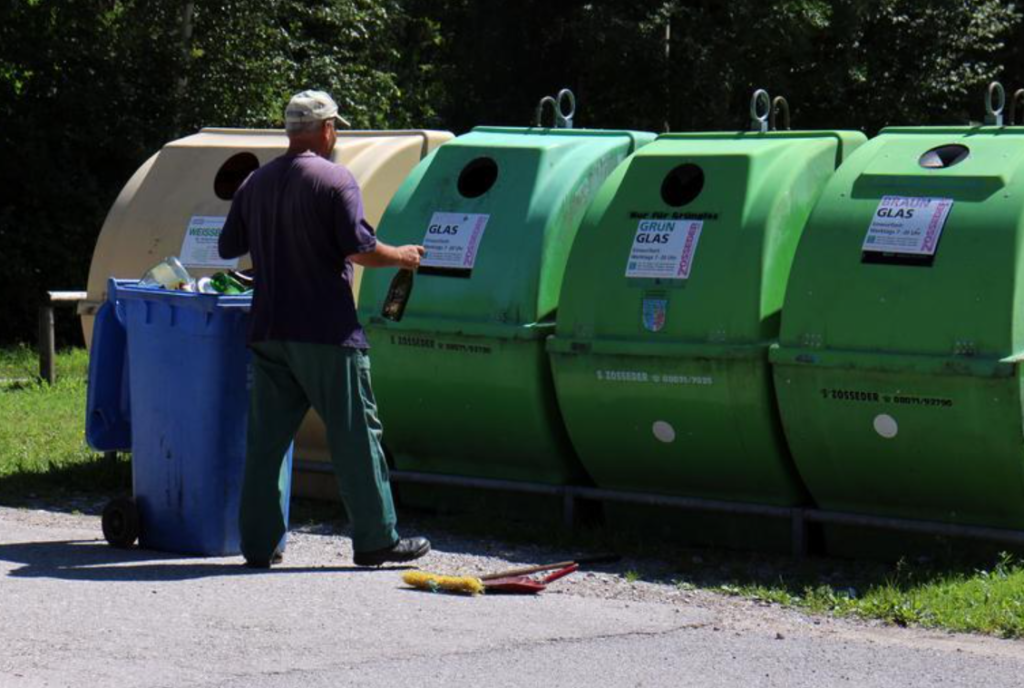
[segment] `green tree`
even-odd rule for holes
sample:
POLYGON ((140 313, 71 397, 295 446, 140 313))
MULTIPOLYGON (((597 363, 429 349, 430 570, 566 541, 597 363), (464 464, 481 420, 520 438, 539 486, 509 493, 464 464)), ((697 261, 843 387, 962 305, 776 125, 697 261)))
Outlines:
POLYGON ((173 71, 163 29, 167 3, 151 2, 105 5, 79 0, 59 2, 9 2, 0 7, 0 138, 0 255, 3 259, 0 282, 4 303, 0 340, 30 339, 35 333, 35 308, 45 288, 71 289, 83 286, 98 226, 117 190, 147 150, 151 151, 161 139, 160 122, 168 117, 172 105, 166 95, 173 71), (152 27, 145 35, 139 26, 152 27))
MULTIPOLYGON (((72 289, 84 286, 93 247, 107 210, 131 173, 162 144, 205 126, 279 127, 287 97, 300 88, 313 87, 331 91, 355 127, 388 128, 419 125, 436 117, 432 103, 431 71, 409 61, 421 41, 428 50, 436 41, 436 26, 428 18, 409 18, 399 0, 195 0, 116 0, 100 3, 77 0, 12 0, 0 6, 0 243, 0 291, 4 296, 0 341, 31 340, 35 334, 35 309, 43 290, 57 288, 72 289), (407 83, 413 94, 405 98, 402 85, 407 83)), ((76 341, 77 327, 66 317, 62 331, 64 341, 76 341)))
POLYGON ((43 289, 83 286, 94 242, 108 208, 130 174, 163 143, 206 126, 278 127, 286 99, 300 87, 330 90, 357 128, 436 127, 462 132, 478 124, 530 125, 539 98, 570 86, 578 96, 577 126, 688 130, 747 128, 749 95, 758 87, 789 97, 795 128, 860 128, 871 134, 890 124, 959 124, 983 116, 981 96, 988 81, 1005 74, 1009 86, 1024 86, 1024 30, 1017 5, 997 0, 667 0, 522 0, 516 3, 438 0, 8 0, 0 5, 0 276, 0 342, 34 338, 36 303, 43 289))
POLYGON ((426 10, 414 3, 411 12, 427 12, 439 21, 443 39, 437 62, 447 89, 440 108, 443 121, 460 130, 481 122, 522 123, 538 97, 567 85, 576 91, 580 105, 579 126, 629 127, 660 131, 746 128, 749 98, 756 87, 788 96, 796 126, 860 128, 872 133, 889 124, 965 123, 969 115, 980 118, 980 95, 988 81, 1001 75, 1007 42, 1021 22, 1017 7, 998 0, 756 0, 606 0, 599 3, 570 0, 560 3, 522 2, 511 5, 453 0, 436 0, 426 10))

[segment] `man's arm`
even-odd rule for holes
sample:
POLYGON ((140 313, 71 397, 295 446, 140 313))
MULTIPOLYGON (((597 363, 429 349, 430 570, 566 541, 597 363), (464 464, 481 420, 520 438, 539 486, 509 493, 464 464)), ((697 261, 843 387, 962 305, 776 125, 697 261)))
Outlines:
POLYGON ((341 231, 337 234, 342 250, 351 262, 369 268, 397 267, 415 271, 425 250, 422 246, 414 245, 392 246, 378 240, 373 229, 365 219, 361 194, 358 186, 354 181, 338 195, 339 202, 337 209, 341 219, 341 231))
POLYGON ((218 252, 221 259, 227 260, 239 257, 249 252, 248 239, 244 222, 242 218, 241 203, 242 187, 236 193, 218 240, 218 252))
POLYGON ((416 245, 391 246, 378 240, 375 246, 371 251, 351 254, 348 258, 354 263, 369 268, 396 267, 409 270, 414 270, 419 266, 421 258, 426 251, 422 246, 416 245))

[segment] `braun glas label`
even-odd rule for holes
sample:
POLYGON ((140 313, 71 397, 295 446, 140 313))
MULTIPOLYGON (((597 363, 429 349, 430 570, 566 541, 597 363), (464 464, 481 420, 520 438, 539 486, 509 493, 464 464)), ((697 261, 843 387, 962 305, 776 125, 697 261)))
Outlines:
POLYGON ((862 251, 921 256, 934 256, 940 238, 948 215, 953 205, 953 200, 944 198, 885 196, 881 200, 873 216, 862 246, 862 251))

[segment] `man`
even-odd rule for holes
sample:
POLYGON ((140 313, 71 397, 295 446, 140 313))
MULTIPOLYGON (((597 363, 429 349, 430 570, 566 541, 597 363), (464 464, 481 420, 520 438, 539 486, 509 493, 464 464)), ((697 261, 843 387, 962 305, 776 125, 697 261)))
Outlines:
POLYGON ((292 98, 284 115, 289 151, 252 173, 236 193, 219 241, 219 253, 224 260, 251 253, 255 274, 255 288, 249 331, 254 373, 249 413, 246 461, 240 509, 241 550, 249 567, 266 568, 282 559, 277 548, 287 530, 281 505, 280 476, 284 455, 310 405, 323 419, 339 489, 351 522, 355 565, 365 566, 413 560, 426 554, 431 546, 425 538, 399 539, 387 468, 380 440, 382 432, 371 387, 367 340, 357 318, 352 290, 353 263, 368 267, 396 267, 415 270, 425 250, 420 245, 391 246, 377 240, 364 216, 360 189, 348 169, 328 161, 336 143, 335 120, 341 120, 336 103, 323 91, 303 91, 292 98))

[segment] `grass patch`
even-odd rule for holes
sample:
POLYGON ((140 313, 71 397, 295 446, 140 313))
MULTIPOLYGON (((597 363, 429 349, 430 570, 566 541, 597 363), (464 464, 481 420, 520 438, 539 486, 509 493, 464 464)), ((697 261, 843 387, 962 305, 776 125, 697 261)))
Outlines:
POLYGON ((1005 552, 986 562, 983 558, 906 561, 887 563, 822 559, 797 560, 751 554, 704 552, 678 559, 674 570, 681 576, 677 584, 686 589, 701 588, 769 603, 801 608, 811 612, 867 619, 878 619, 901 626, 914 625, 953 631, 982 633, 1011 638, 1024 637, 1024 560, 1005 552))
POLYGON ((111 461, 87 447, 84 438, 85 405, 88 356, 84 349, 73 349, 59 352, 57 362, 58 379, 53 386, 37 381, 34 369, 38 364, 35 352, 24 346, 0 351, 0 397, 0 500, 8 504, 19 504, 30 500, 47 499, 78 493, 114 493, 126 490, 130 485, 130 468, 127 458, 111 461))
MULTIPOLYGON (((37 350, 24 344, 6 348, 0 348, 0 380, 0 384, 10 384, 10 381, 24 381, 37 379, 39 372, 39 359, 37 350)), ((85 380, 88 372, 88 352, 83 348, 70 348, 58 351, 56 365, 57 376, 85 380)))
POLYGON ((0 379, 18 379, 27 378, 38 374, 38 355, 26 345, 22 344, 14 347, 6 348, 0 348, 0 379))
POLYGON ((881 620, 904 627, 910 625, 1015 638, 1024 637, 1024 559, 1012 554, 985 555, 972 548, 949 549, 947 554, 888 562, 811 557, 799 560, 782 555, 686 547, 668 543, 651 534, 629 530, 617 531, 597 524, 572 533, 543 524, 477 517, 450 515, 433 517, 424 526, 473 537, 489 538, 527 546, 539 544, 565 551, 566 557, 593 552, 617 552, 625 558, 621 565, 602 570, 619 572, 627 582, 673 584, 682 590, 702 590, 800 609, 816 614, 881 620))

